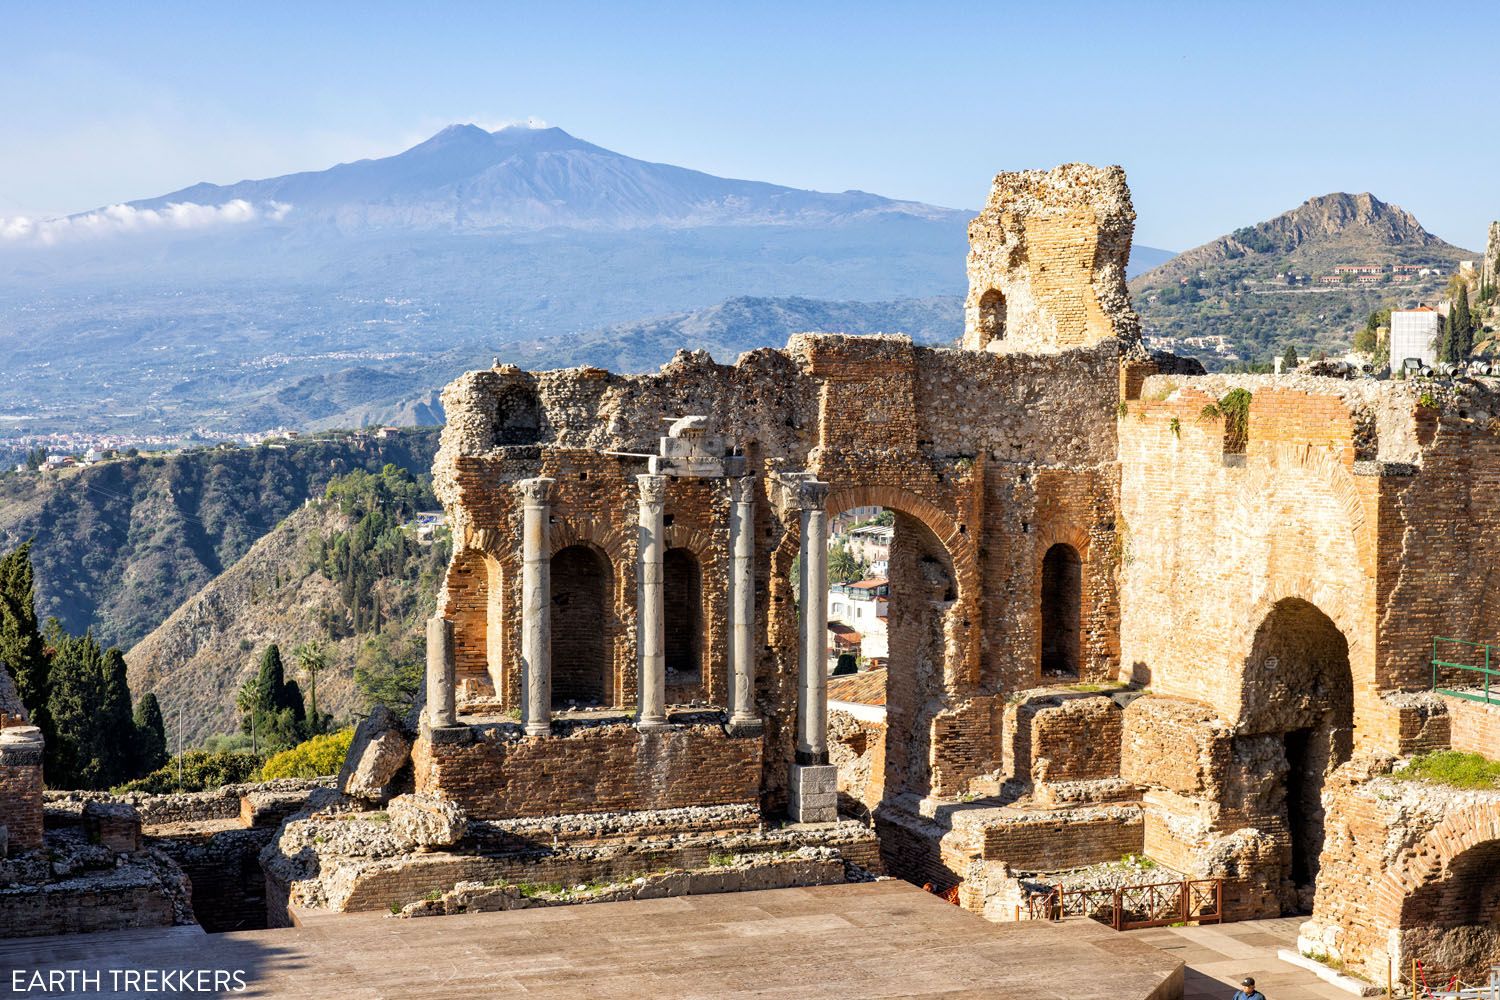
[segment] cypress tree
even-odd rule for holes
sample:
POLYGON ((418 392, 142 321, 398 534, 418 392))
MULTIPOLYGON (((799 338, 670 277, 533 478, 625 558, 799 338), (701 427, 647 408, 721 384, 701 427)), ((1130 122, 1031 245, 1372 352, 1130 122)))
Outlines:
POLYGON ((34 599, 34 577, 29 541, 0 558, 0 659, 8 668, 16 684, 21 701, 28 708, 33 724, 41 727, 48 740, 51 736, 47 713, 49 660, 36 617, 34 599))
POLYGON ((167 743, 162 712, 155 693, 146 693, 136 706, 134 714, 137 753, 135 763, 137 774, 147 774, 166 764, 168 760, 167 743))
POLYGON ((267 712, 273 711, 280 707, 285 695, 284 669, 278 645, 272 642, 263 653, 258 676, 258 695, 256 709, 267 712))
POLYGON ((1452 342, 1453 338, 1452 317, 1451 313, 1443 319, 1437 339, 1434 345, 1435 356, 1439 362, 1451 361, 1452 342))
POLYGON ((1283 371, 1288 371, 1296 369, 1299 364, 1299 360, 1297 351, 1294 345, 1288 344, 1283 355, 1283 371))
POLYGON ((48 640, 53 649, 48 706, 53 732, 46 746, 46 776, 52 787, 97 789, 107 787, 109 782, 109 766, 102 748, 105 738, 99 719, 103 699, 104 677, 103 654, 90 632, 78 637, 67 635, 55 621, 49 621, 48 640))
POLYGON ((95 730, 97 734, 104 779, 108 785, 118 784, 135 776, 138 754, 136 729, 132 713, 126 663, 119 649, 112 646, 103 654, 101 676, 101 700, 95 730))
POLYGON ((1474 326, 1466 285, 1460 288, 1450 315, 1452 319, 1452 341, 1450 349, 1454 355, 1453 361, 1458 362, 1466 360, 1472 351, 1474 326))

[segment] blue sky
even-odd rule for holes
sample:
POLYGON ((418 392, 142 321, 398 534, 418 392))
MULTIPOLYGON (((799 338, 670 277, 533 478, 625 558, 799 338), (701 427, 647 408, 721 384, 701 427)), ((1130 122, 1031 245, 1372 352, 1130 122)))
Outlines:
POLYGON ((162 193, 201 180, 230 182, 396 152, 452 121, 500 124, 533 116, 619 152, 723 174, 828 190, 855 188, 958 207, 978 207, 994 171, 1080 160, 1123 163, 1135 194, 1138 242, 1179 250, 1333 190, 1369 191, 1412 210, 1429 229, 1458 244, 1481 250, 1486 226, 1500 212, 1500 67, 1491 49, 1500 31, 1500 5, 1471 2, 1458 11, 1419 3, 883 3, 417 4, 47 4, 0 0, 6 58, 0 61, 0 215, 65 213, 162 193))

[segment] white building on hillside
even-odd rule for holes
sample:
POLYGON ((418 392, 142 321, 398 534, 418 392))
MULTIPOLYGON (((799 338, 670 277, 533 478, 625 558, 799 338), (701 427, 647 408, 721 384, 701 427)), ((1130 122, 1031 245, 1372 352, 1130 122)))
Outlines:
POLYGON ((1392 373, 1400 373, 1403 369, 1403 362, 1410 358, 1420 358, 1424 365, 1433 366, 1436 362, 1436 342, 1440 327, 1440 317, 1438 311, 1426 306, 1418 306, 1412 309, 1392 311, 1390 333, 1390 357, 1392 373))

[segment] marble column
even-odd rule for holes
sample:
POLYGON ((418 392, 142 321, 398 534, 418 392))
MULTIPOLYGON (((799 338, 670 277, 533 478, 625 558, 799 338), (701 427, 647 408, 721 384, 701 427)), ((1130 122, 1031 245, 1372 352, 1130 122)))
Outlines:
POLYGON ((829 488, 827 483, 806 479, 798 484, 798 501, 800 509, 800 603, 798 714, 796 758, 799 764, 819 765, 828 763, 826 732, 828 537, 825 503, 829 488))
POLYGON ((452 622, 439 615, 434 615, 427 620, 426 647, 426 669, 427 715, 429 724, 433 729, 456 726, 455 685, 455 666, 452 622))
POLYGON ((829 484, 814 480, 802 480, 797 487, 800 514, 799 655, 798 715, 795 761, 791 769, 788 796, 790 817, 798 823, 825 823, 837 820, 837 768, 828 763, 827 738, 827 614, 828 538, 825 506, 829 484))
POLYGON ((754 550, 754 479, 751 475, 729 479, 732 502, 729 529, 730 562, 728 604, 729 629, 730 707, 729 729, 731 733, 758 731, 761 723, 754 706, 754 617, 755 605, 753 556, 754 550))
POLYGON ((548 735, 551 730, 550 595, 550 517, 549 492, 554 480, 547 478, 534 478, 518 482, 517 487, 523 498, 523 550, 521 648, 523 683, 522 715, 526 734, 530 736, 548 735))
POLYGON ((662 728, 667 725, 664 618, 664 509, 666 476, 644 474, 637 476, 639 495, 637 581, 638 729, 662 728))

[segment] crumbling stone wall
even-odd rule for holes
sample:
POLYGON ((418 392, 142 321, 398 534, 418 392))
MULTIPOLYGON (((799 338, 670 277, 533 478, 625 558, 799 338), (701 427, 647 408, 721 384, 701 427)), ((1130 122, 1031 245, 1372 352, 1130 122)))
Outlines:
POLYGON ((969 279, 964 346, 971 350, 1051 353, 1114 338, 1133 343, 1139 337, 1139 321, 1131 306, 1124 282, 1135 218, 1123 169, 1074 163, 1045 171, 1037 170, 998 174, 985 208, 970 225, 969 279))
MULTIPOLYGON (((9 852, 13 853, 40 848, 43 837, 43 743, 40 731, 33 727, 12 726, 0 730, 0 826, 5 828, 9 852)), ((1 859, 7 851, 0 850, 1 859)))

